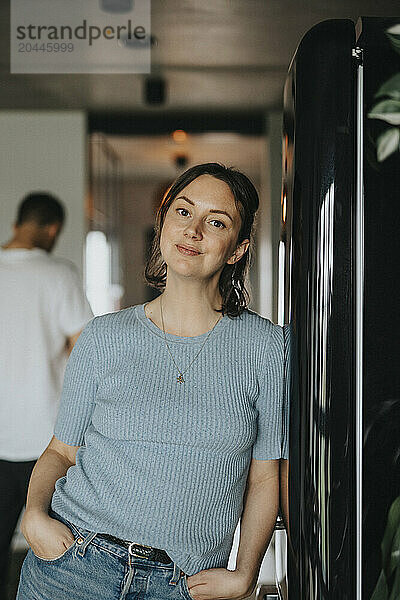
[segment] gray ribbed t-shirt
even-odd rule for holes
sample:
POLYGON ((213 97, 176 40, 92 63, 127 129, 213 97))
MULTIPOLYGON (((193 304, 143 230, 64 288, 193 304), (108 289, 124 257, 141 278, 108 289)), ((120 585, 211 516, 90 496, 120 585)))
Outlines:
MULTIPOLYGON (((184 383, 177 383, 177 372, 166 347, 163 333, 145 314, 143 304, 92 319, 80 335, 67 364, 55 436, 66 444, 82 446, 77 452, 76 463, 57 481, 51 507, 68 520, 89 530, 164 549, 185 573, 191 575, 203 569, 227 566, 235 530, 243 508, 243 496, 251 458, 263 460, 287 457, 284 396, 284 343, 283 328, 249 310, 234 319, 225 316, 218 322, 194 363, 186 373, 184 383)), ((165 335, 176 362, 183 372, 198 352, 208 333, 193 337, 165 335)))

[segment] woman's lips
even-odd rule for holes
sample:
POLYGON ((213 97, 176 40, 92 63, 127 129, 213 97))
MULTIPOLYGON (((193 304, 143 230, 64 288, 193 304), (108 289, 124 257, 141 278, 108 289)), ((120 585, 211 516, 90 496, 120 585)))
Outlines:
POLYGON ((198 251, 197 251, 184 247, 186 246, 176 245, 177 248, 180 253, 186 255, 197 255, 202 254, 198 251))

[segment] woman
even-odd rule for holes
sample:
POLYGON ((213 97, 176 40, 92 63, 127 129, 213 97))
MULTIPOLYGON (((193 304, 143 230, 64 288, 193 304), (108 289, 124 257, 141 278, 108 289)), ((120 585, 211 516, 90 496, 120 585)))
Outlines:
POLYGON ((244 286, 258 200, 255 188, 244 174, 213 162, 188 169, 171 185, 158 210, 152 255, 145 271, 147 281, 163 291, 154 301, 94 318, 81 333, 68 362, 55 435, 33 470, 22 528, 30 547, 21 572, 18 600, 86 600, 135 598, 154 599, 179 598, 188 600, 239 599, 252 594, 261 562, 273 531, 278 508, 278 472, 282 453, 283 329, 246 308, 248 296, 244 286), (226 569, 234 533, 241 515, 241 534, 235 571, 226 569))

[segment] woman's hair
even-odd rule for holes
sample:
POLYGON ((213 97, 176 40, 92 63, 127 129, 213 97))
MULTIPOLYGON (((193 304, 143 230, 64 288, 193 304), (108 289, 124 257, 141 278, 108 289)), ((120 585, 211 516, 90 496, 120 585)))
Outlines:
POLYGON ((246 238, 250 240, 249 247, 240 260, 233 264, 226 264, 221 273, 219 281, 219 290, 222 297, 222 315, 226 314, 230 317, 239 316, 245 309, 250 299, 246 285, 254 244, 254 230, 255 214, 259 205, 259 200, 257 192, 254 186, 247 176, 235 169, 218 163, 206 163, 191 167, 183 173, 174 181, 165 194, 157 212, 155 224, 155 233, 148 262, 146 266, 144 276, 148 284, 158 289, 165 289, 168 265, 163 261, 160 249, 160 237, 166 214, 173 201, 184 188, 201 175, 209 175, 226 183, 230 189, 241 218, 241 226, 237 240, 236 247, 246 238))

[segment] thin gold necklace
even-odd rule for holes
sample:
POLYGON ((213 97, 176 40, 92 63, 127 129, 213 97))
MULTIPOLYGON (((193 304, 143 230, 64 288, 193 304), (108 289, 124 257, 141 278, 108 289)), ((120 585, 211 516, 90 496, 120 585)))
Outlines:
POLYGON ((160 306, 162 325, 165 343, 173 363, 175 366, 179 374, 177 377, 177 383, 184 383, 185 380, 183 376, 188 370, 195 361, 199 355, 207 341, 217 324, 223 316, 219 316, 216 322, 213 327, 209 332, 199 350, 193 359, 187 367, 182 371, 179 368, 174 358, 167 341, 166 336, 163 316, 162 303, 162 297, 160 297, 160 306))

